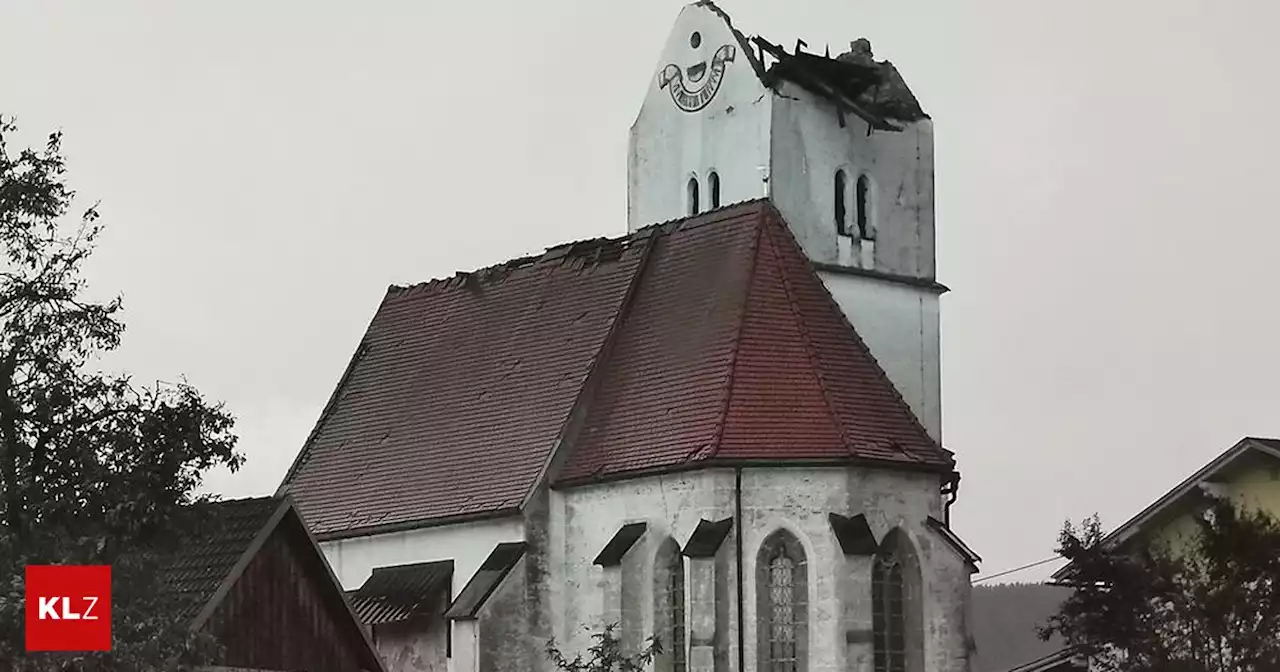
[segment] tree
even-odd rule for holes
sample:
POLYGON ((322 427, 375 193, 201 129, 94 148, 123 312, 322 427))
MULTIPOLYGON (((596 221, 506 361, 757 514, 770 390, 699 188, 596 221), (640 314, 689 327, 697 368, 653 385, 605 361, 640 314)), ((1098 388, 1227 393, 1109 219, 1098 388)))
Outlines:
POLYGON ((188 632, 176 598, 167 597, 156 577, 174 529, 190 522, 189 513, 204 471, 219 464, 236 470, 244 459, 236 450, 232 416, 185 383, 138 386, 128 376, 107 374, 95 368, 101 355, 118 347, 123 330, 120 297, 99 303, 88 299, 82 269, 103 229, 94 207, 74 222, 65 222, 74 194, 66 185, 60 133, 51 134, 42 150, 26 149, 11 155, 6 142, 16 129, 12 120, 0 119, 0 330, 0 578, 0 668, 12 670, 143 670, 171 667, 183 654, 196 655, 209 644, 188 632), (109 564, 113 566, 113 652, 101 656, 24 655, 22 575, 27 564, 109 564))
POLYGON ((1280 523, 1266 513, 1215 498, 1180 546, 1154 541, 1123 549, 1106 543, 1096 515, 1077 528, 1067 523, 1059 537, 1060 553, 1072 562, 1069 582, 1075 589, 1040 633, 1043 638, 1058 634, 1101 670, 1143 672, 1237 672, 1280 669, 1280 523))
POLYGON ((562 672, 646 672, 649 664, 656 656, 662 653, 661 644, 657 637, 650 637, 641 651, 633 654, 625 654, 620 640, 614 633, 618 626, 614 623, 591 635, 592 643, 585 658, 581 653, 570 659, 557 647, 554 638, 547 643, 546 651, 556 668, 562 672))

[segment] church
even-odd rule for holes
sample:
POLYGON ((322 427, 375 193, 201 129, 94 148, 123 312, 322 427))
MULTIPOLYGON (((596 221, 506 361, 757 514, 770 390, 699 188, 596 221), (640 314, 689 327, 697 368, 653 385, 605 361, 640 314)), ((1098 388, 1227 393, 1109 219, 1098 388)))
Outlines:
POLYGON ((595 635, 611 625, 625 651, 638 651, 654 636, 661 644, 654 672, 964 672, 970 669, 969 593, 979 558, 949 527, 960 481, 954 455, 942 445, 939 355, 939 299, 946 290, 936 279, 932 124, 896 69, 860 39, 836 57, 778 45, 737 31, 724 11, 705 0, 682 9, 662 51, 629 139, 626 236, 559 244, 538 255, 388 291, 278 492, 293 499, 389 670, 400 672, 553 672, 547 642, 570 655, 586 651, 595 635))

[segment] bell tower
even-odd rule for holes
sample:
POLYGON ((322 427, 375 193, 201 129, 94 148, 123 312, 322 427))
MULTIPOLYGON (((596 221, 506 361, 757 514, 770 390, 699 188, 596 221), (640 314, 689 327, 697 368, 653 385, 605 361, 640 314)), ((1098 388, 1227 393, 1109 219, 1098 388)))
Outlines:
POLYGON ((628 162, 628 226, 630 230, 754 198, 768 198, 783 216, 828 289, 926 429, 941 441, 938 297, 947 290, 935 280, 933 126, 894 65, 876 60, 869 40, 857 39, 838 55, 810 53, 802 41, 790 49, 741 33, 712 1, 702 0, 682 9, 663 49, 640 112, 631 129, 628 162))

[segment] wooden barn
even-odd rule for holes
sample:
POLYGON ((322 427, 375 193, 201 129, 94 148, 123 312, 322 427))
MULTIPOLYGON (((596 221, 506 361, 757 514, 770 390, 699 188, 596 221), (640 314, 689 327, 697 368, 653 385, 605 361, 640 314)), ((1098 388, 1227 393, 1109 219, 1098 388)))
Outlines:
POLYGON ((192 629, 212 633, 225 650, 216 669, 261 672, 386 672, 367 634, 359 622, 324 557, 289 498, 262 497, 201 504, 204 522, 192 537, 184 540, 162 578, 167 588, 186 598, 192 629))

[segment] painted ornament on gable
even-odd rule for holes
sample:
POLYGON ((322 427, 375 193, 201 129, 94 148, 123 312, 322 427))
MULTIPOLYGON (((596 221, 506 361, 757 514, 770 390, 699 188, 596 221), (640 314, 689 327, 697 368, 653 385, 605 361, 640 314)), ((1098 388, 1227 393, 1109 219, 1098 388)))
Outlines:
POLYGON ((683 69, 675 63, 666 65, 659 75, 658 82, 659 87, 668 89, 673 101, 678 108, 686 112, 696 112, 706 107, 717 93, 721 86, 727 65, 735 60, 736 48, 732 45, 726 44, 719 47, 708 64, 705 60, 683 69), (694 85, 701 84, 695 89, 690 89, 685 80, 694 85))

